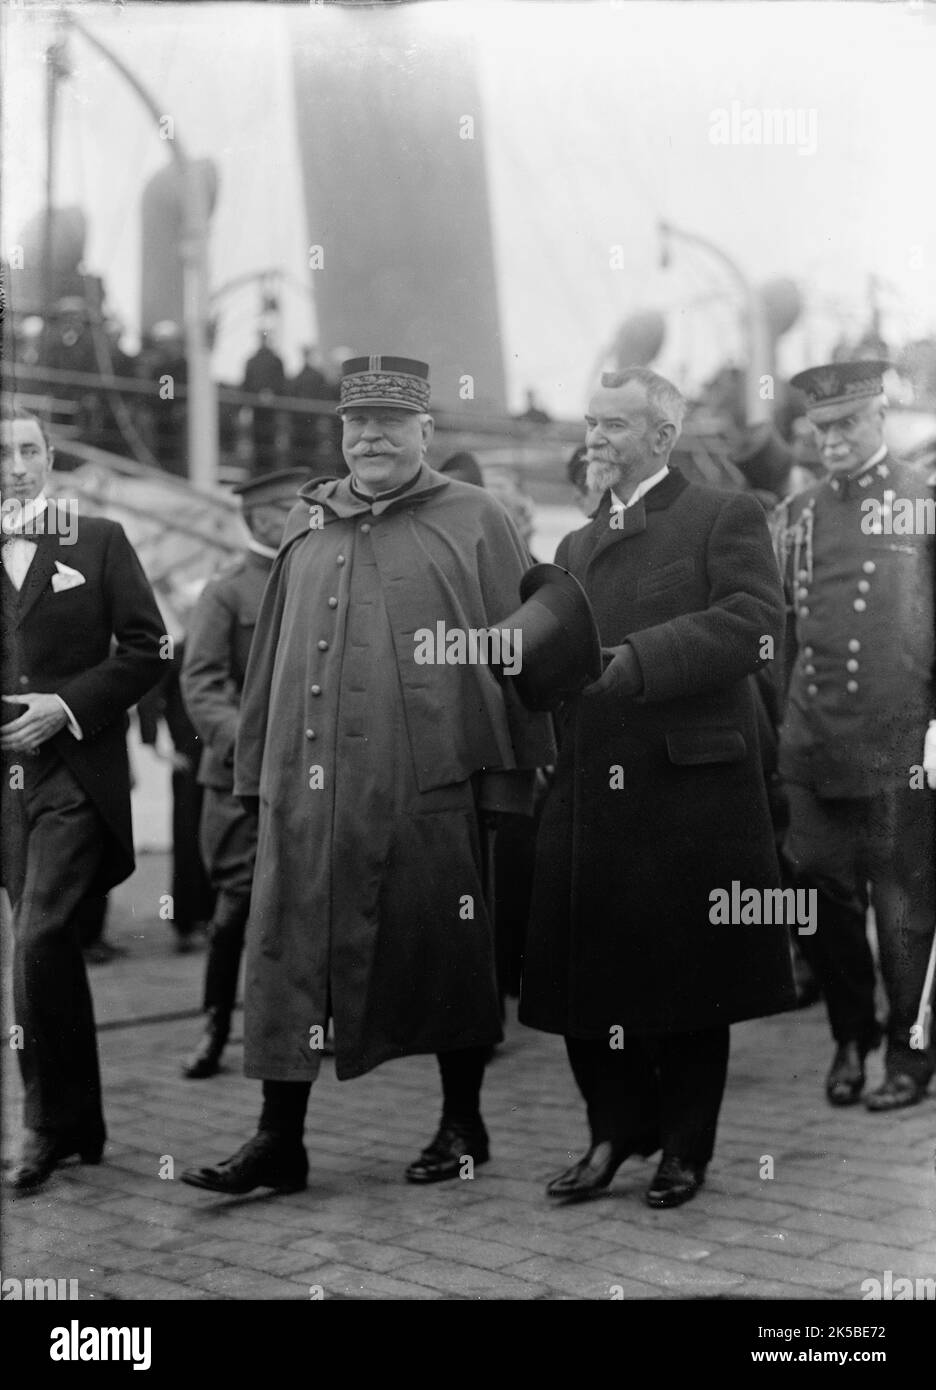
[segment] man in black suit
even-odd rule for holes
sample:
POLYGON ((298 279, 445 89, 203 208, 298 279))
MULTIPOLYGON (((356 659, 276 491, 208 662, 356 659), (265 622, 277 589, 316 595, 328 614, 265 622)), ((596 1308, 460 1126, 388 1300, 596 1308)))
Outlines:
POLYGON ((602 676, 567 707, 560 721, 560 754, 554 782, 542 812, 519 1017, 528 1026, 564 1035, 572 1070, 587 1107, 592 1142, 584 1156, 546 1189, 552 1198, 581 1199, 606 1187, 629 1154, 663 1153, 645 1200, 653 1207, 674 1207, 695 1196, 712 1155, 727 1072, 730 1022, 774 1013, 794 1004, 785 922, 776 913, 779 878, 749 676, 772 657, 783 627, 782 595, 763 509, 750 497, 693 484, 668 466, 686 406, 675 386, 646 368, 604 374, 587 414, 588 486, 603 493, 591 522, 561 541, 556 559, 579 580, 591 602, 608 664, 602 676), (754 895, 735 913, 735 887, 754 895))
POLYGON ((106 1140, 93 1009, 80 943, 80 907, 90 893, 103 893, 130 875, 134 866, 124 713, 160 675, 163 624, 149 584, 121 526, 105 519, 76 516, 71 506, 45 499, 54 454, 38 419, 14 406, 0 423, 0 484, 3 492, 2 585, 3 724, 0 742, 3 758, 3 881, 13 906, 15 1022, 23 1029, 18 1054, 24 1085, 27 1140, 11 1183, 21 1189, 37 1189, 60 1161, 76 1153, 84 1162, 98 1162, 106 1140))

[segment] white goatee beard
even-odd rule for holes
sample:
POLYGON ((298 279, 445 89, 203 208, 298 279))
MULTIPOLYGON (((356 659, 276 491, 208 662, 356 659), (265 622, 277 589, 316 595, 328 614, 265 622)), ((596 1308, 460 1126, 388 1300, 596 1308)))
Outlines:
POLYGON ((608 461, 600 460, 590 460, 587 465, 586 476, 586 482, 589 489, 602 494, 609 488, 613 488, 621 479, 621 470, 619 465, 608 461))

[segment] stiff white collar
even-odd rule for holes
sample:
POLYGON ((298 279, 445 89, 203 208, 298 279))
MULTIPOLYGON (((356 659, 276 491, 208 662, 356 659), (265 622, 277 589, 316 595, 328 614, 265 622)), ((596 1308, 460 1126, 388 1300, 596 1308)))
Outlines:
POLYGON ((628 502, 622 501, 612 489, 611 494, 611 510, 624 510, 634 505, 666 476, 669 470, 665 463, 662 468, 655 474, 639 483, 628 502))
POLYGON ((848 475, 849 480, 857 478, 882 461, 888 452, 888 448, 885 442, 874 454, 854 471, 848 475))
POLYGON ((252 552, 266 558, 275 559, 278 553, 277 549, 263 544, 256 540, 252 539, 248 543, 248 549, 252 552))

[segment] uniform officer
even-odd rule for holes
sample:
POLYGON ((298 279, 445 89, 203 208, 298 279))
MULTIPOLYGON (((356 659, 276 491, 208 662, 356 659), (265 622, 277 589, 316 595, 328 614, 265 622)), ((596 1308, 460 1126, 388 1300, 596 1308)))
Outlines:
POLYGON ((869 901, 874 907, 881 970, 889 1004, 885 1081, 864 1099, 868 1110, 887 1111, 919 1102, 934 1068, 932 1055, 910 1048, 910 1031, 922 989, 936 912, 933 799, 922 775, 924 738, 933 710, 933 544, 924 512, 931 493, 922 475, 891 457, 884 441, 884 361, 858 361, 811 368, 791 380, 803 392, 827 476, 780 507, 776 533, 789 608, 788 699, 780 737, 779 769, 788 792, 790 819, 784 852, 799 883, 817 891, 817 932, 801 939, 825 994, 836 1051, 825 1089, 831 1104, 848 1106, 862 1097, 865 1056, 881 1039, 874 1008, 875 970, 865 928, 869 901))
POLYGON ((233 794, 233 764, 241 695, 249 650, 265 586, 296 494, 309 475, 305 469, 290 469, 267 475, 234 489, 242 498, 244 519, 252 536, 246 552, 233 569, 207 585, 195 609, 187 639, 181 679, 184 701, 204 747, 198 775, 204 792, 200 834, 202 854, 216 898, 206 968, 204 1007, 207 1017, 203 1039, 182 1070, 186 1078, 203 1078, 216 1074, 229 1033, 248 914, 256 845, 257 819, 233 794))

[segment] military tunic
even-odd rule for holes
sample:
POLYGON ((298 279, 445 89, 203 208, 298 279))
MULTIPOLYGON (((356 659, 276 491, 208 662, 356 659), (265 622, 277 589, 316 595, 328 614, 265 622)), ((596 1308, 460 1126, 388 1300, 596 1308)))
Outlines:
POLYGON ((185 704, 203 745, 198 776, 205 791, 200 833, 202 853, 213 887, 248 897, 250 892, 256 843, 256 817, 248 814, 233 793, 235 748, 241 696, 248 659, 262 597, 273 564, 272 558, 249 550, 232 569, 206 585, 192 614, 181 679, 185 704))
POLYGON ((933 496, 922 476, 886 455, 852 477, 834 476, 794 496, 779 508, 775 531, 787 597, 790 677, 787 708, 780 733, 779 768, 787 790, 791 818, 783 852, 796 879, 818 893, 818 930, 800 942, 822 985, 834 1038, 869 1050, 880 1036, 875 1016, 875 972, 865 926, 869 902, 874 904, 880 963, 889 1002, 887 1072, 910 1074, 925 1085, 933 1060, 909 1048, 909 1037, 922 989, 936 909, 933 795, 920 785, 924 735, 933 712, 934 610, 932 533, 903 523, 933 496))
POLYGON ((778 519, 779 550, 794 629, 795 654, 781 739, 780 771, 785 780, 809 787, 823 797, 864 797, 888 786, 907 785, 911 767, 920 763, 924 731, 933 712, 934 629, 931 536, 888 534, 896 498, 915 500, 931 497, 924 481, 905 466, 886 458, 853 480, 832 478, 792 497, 782 508, 778 519))

